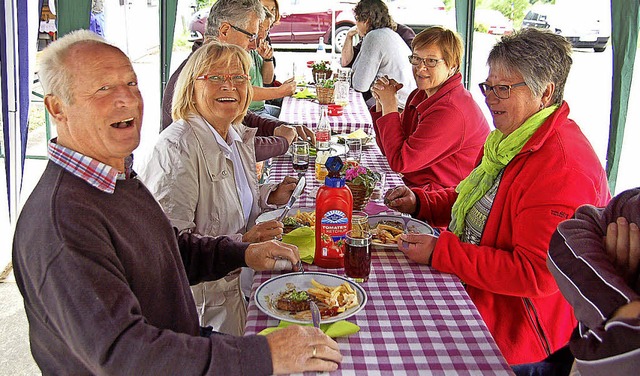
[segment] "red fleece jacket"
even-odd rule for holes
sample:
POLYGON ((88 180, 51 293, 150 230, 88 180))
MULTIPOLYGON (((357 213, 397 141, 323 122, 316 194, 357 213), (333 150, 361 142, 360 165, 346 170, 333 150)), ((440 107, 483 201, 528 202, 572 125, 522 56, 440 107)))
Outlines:
POLYGON ((403 174, 403 182, 410 187, 423 187, 428 184, 433 189, 454 187, 471 172, 478 154, 481 150, 489 132, 489 126, 479 107, 470 94, 461 84, 461 74, 452 75, 434 95, 427 98, 425 91, 417 89, 408 96, 407 104, 402 114, 396 112, 381 116, 381 112, 372 112, 378 146, 386 157, 392 170, 403 174))
MULTIPOLYGON (((606 205, 610 198, 605 172, 592 147, 575 122, 568 119, 569 107, 564 103, 546 121, 505 168, 479 246, 463 243, 450 231, 443 232, 437 242, 432 259, 432 267, 441 271, 456 274, 467 286, 467 290, 508 362, 514 364, 538 361, 567 343, 576 322, 572 309, 560 293, 558 287, 545 262, 551 236, 560 222, 571 217, 581 204, 606 205)), ((431 191, 415 189, 420 203, 419 217, 441 226, 450 221, 451 208, 457 196, 454 189, 431 191)))

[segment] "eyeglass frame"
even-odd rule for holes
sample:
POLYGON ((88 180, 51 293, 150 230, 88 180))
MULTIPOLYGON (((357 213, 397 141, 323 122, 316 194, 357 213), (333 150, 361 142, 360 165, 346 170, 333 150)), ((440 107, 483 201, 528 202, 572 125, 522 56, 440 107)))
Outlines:
POLYGON ((423 58, 413 54, 408 56, 409 61, 411 65, 416 66, 424 65, 425 66, 431 68, 433 68, 437 66, 439 62, 443 62, 446 60, 443 58, 439 59, 429 58, 423 58), (415 64, 414 65, 413 59, 417 59, 419 63, 415 64), (435 61, 432 66, 429 62, 428 64, 427 61, 431 62, 435 61))
POLYGON ((230 23, 229 22, 230 27, 239 32, 249 37, 249 42, 252 42, 257 40, 258 38, 258 33, 253 34, 250 32, 246 30, 234 25, 230 23))
POLYGON ((510 97, 511 89, 516 87, 527 86, 527 82, 522 82, 510 85, 506 85, 502 84, 490 86, 485 82, 478 84, 481 92, 486 98, 489 91, 493 92, 495 96, 499 99, 509 99, 510 97), (496 87, 506 88, 506 97, 501 97, 495 89, 496 87))
POLYGON ((247 74, 207 74, 196 77, 196 80, 205 80, 210 83, 219 85, 223 85, 227 82, 229 82, 235 86, 243 84, 249 83, 251 77, 247 74), (242 83, 238 83, 233 81, 233 77, 238 77, 236 76, 241 76, 246 80, 242 83), (222 77, 225 79, 221 82, 217 82, 210 80, 210 77, 222 77))

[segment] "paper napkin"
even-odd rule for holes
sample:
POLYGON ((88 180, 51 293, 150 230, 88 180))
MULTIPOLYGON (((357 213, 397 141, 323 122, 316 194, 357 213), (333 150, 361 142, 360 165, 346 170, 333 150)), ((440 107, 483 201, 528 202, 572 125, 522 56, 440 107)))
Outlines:
POLYGON ((309 88, 305 88, 291 96, 294 98, 299 99, 315 99, 316 97, 317 96, 308 89, 309 88))
MULTIPOLYGON (((343 337, 351 335, 356 333, 360 330, 359 326, 350 322, 343 320, 332 323, 324 324, 320 324, 320 329, 331 338, 343 337)), ((277 327, 270 327, 265 329, 258 333, 260 335, 266 335, 272 332, 286 327, 292 325, 310 326, 313 324, 298 324, 285 321, 281 321, 277 327)))
POLYGON ((293 230, 287 234, 283 235, 282 242, 289 244, 296 245, 298 248, 301 260, 308 264, 312 264, 315 252, 315 232, 310 227, 304 226, 293 230))

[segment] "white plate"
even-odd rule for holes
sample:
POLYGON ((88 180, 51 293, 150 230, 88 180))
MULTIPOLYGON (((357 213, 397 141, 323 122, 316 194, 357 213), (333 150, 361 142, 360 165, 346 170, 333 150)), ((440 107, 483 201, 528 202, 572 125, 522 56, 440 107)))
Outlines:
MULTIPOLYGON (((434 230, 431 226, 424 222, 413 218, 407 217, 403 217, 399 215, 370 215, 368 221, 369 225, 372 229, 381 221, 394 221, 404 223, 404 228, 410 232, 424 234, 434 234, 434 230)), ((397 244, 380 244, 372 243, 372 247, 387 249, 397 249, 397 244)))
POLYGON ((270 301, 275 301, 280 294, 287 290, 287 284, 291 283, 299 290, 306 290, 312 287, 311 279, 328 286, 338 286, 345 282, 349 283, 356 292, 358 299, 359 305, 349 309, 335 316, 321 319, 321 323, 331 323, 346 319, 354 315, 358 312, 363 309, 367 301, 367 296, 363 288, 359 285, 350 281, 344 277, 332 274, 319 272, 308 272, 302 273, 291 273, 275 277, 261 284, 256 291, 255 297, 256 303, 259 309, 266 314, 274 318, 290 322, 306 324, 311 322, 311 320, 300 320, 293 317, 289 312, 280 310, 271 305, 270 301))
MULTIPOLYGON (((370 135, 370 136, 361 139, 363 143, 362 146, 369 146, 374 144, 375 142, 375 136, 370 135)), ((347 138, 347 134, 339 134, 332 136, 332 142, 338 144, 339 140, 346 140, 347 138)), ((343 143, 339 143, 339 145, 344 145, 345 141, 341 142, 343 143)))
MULTIPOLYGON (((338 156, 345 155, 347 151, 347 146, 344 144, 338 144, 337 141, 335 142, 331 142, 331 151, 330 155, 333 156, 338 156)), ((291 150, 289 148, 286 153, 283 155, 288 156, 292 156, 291 150)), ((317 153, 315 150, 312 154, 314 158, 317 153)))
MULTIPOLYGON (((260 214, 256 219, 256 223, 260 223, 278 218, 284 209, 282 208, 260 214)), ((287 216, 291 216, 295 215, 298 210, 302 212, 310 212, 315 211, 315 208, 303 207, 305 208, 297 208, 294 203, 294 207, 291 208, 287 216)))

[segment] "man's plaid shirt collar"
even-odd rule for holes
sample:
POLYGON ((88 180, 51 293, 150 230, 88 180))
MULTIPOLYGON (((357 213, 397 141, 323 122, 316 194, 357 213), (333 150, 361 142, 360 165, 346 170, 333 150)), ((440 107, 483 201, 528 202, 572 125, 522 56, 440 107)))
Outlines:
POLYGON ((126 179, 127 176, 132 177, 136 174, 132 170, 133 159, 132 155, 125 159, 125 172, 120 172, 113 167, 100 162, 92 158, 60 145, 56 144, 56 139, 52 139, 48 145, 48 158, 53 162, 60 166, 70 173, 82 179, 92 186, 106 193, 114 193, 117 179, 126 179))

